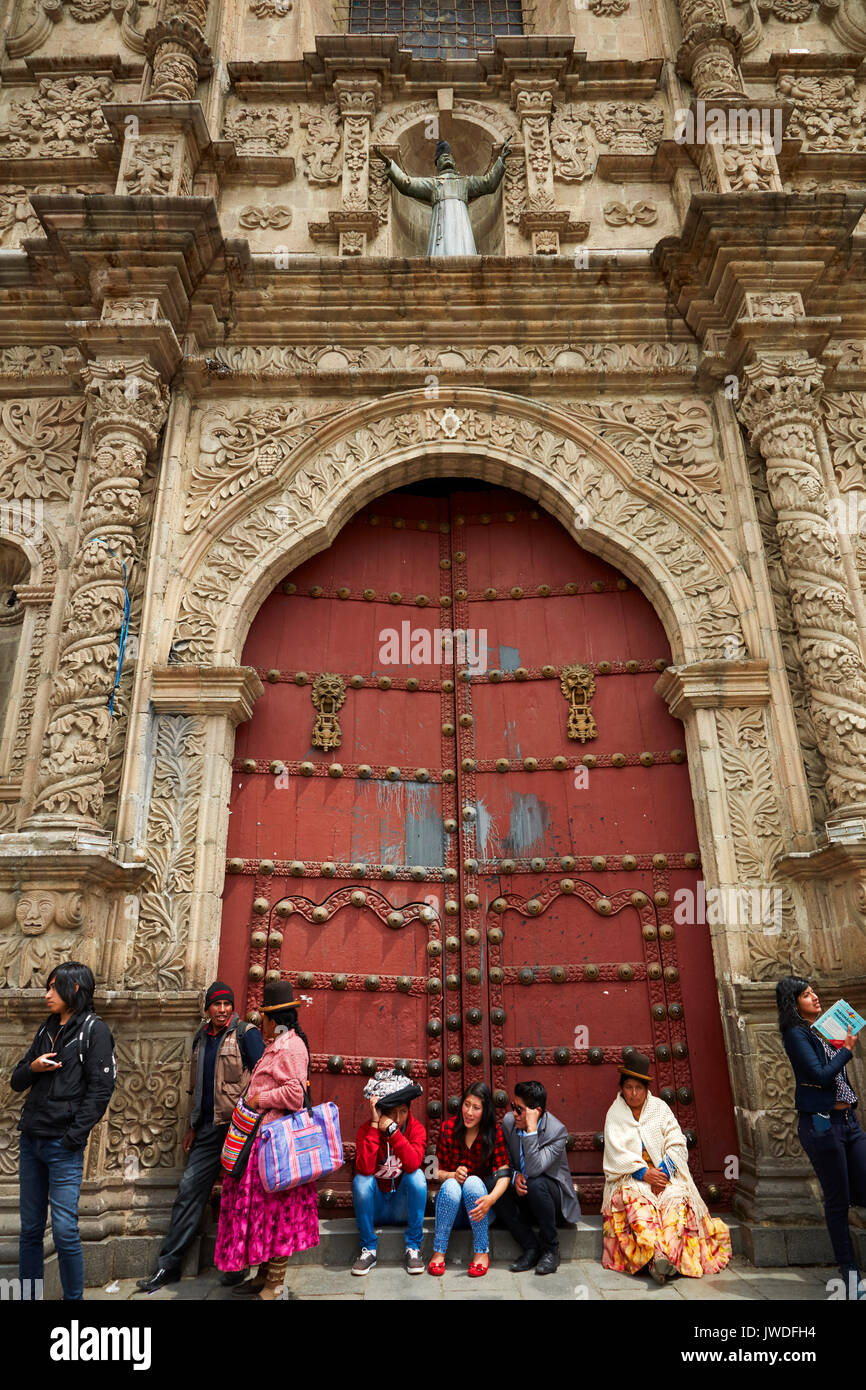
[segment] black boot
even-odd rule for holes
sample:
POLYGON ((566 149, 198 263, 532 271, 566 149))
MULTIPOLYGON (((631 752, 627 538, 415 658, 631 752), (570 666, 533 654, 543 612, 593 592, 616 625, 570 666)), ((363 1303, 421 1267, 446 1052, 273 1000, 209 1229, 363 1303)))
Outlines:
POLYGON ((246 1279, 249 1272, 248 1268, 241 1269, 243 1270, 226 1272, 222 1274, 219 1282, 222 1287, 231 1287, 240 1284, 246 1279))
POLYGON ((535 1267, 539 1260, 540 1256, 540 1252, 538 1248, 533 1246, 525 1249, 519 1258, 509 1266, 510 1271, 516 1273, 525 1272, 535 1267))
POLYGON ((557 1248, 545 1250, 538 1261, 535 1272, 537 1276, 545 1275, 553 1273, 558 1269, 561 1258, 559 1249, 557 1248))
POLYGON ((136 1285, 137 1289, 147 1293, 153 1293, 166 1286, 181 1281, 180 1269, 168 1269, 160 1268, 149 1278, 138 1280, 136 1285))

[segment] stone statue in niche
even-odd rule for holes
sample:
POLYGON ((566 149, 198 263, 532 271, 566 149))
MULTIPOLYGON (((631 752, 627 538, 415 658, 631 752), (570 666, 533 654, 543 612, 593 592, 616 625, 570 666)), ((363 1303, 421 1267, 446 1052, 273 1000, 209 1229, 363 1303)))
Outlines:
POLYGON ((433 211, 427 247, 427 256, 475 256, 477 252, 467 204, 475 199, 495 192, 503 178, 511 143, 507 139, 501 152, 486 174, 479 176, 459 175, 448 141, 437 142, 435 161, 437 175, 429 178, 410 177, 376 145, 371 151, 386 163, 386 175, 400 192, 417 200, 431 204, 433 211))

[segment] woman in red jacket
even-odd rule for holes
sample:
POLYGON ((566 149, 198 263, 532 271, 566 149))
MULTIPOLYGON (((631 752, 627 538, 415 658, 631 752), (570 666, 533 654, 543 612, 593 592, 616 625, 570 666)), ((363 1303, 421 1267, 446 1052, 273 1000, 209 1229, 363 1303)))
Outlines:
POLYGON ((421 1274, 425 1268, 421 1253, 427 1186, 422 1166, 426 1147, 426 1131, 410 1112, 411 1101, 422 1094, 421 1088, 410 1082, 404 1074, 392 1070, 377 1073, 364 1089, 364 1097, 369 1101, 371 1116, 359 1129, 356 1138, 356 1175, 353 1181, 353 1202, 361 1240, 361 1253, 352 1266, 352 1275, 367 1275, 377 1262, 377 1244, 376 1225, 405 1225, 405 1267, 408 1274, 421 1274))

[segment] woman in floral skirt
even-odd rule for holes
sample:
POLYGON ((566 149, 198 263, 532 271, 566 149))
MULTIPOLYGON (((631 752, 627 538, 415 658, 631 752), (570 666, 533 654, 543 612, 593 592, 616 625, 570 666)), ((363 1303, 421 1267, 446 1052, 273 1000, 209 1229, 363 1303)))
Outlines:
MULTIPOLYGON (((215 1257, 217 1269, 234 1272, 258 1264, 258 1277, 233 1287, 232 1295, 270 1301, 280 1297, 290 1255, 319 1244, 316 1188, 312 1183, 271 1194, 262 1187, 258 1170, 259 1133, 255 1139, 243 1177, 224 1176, 215 1257)), ((289 981, 275 981, 265 986, 262 1012, 264 1016, 262 1031, 268 1044, 251 1077, 246 1103, 264 1112, 260 1128, 284 1114, 302 1109, 309 1072, 309 1049, 305 1035, 298 1024, 297 1001, 289 981)))
POLYGON ((620 1093, 607 1114, 604 1133, 603 1267, 632 1275, 645 1267, 660 1285, 674 1271, 692 1278, 723 1270, 731 1258, 730 1232, 721 1220, 711 1217, 689 1173, 686 1139, 670 1107, 650 1092, 649 1057, 632 1051, 620 1069, 620 1093))

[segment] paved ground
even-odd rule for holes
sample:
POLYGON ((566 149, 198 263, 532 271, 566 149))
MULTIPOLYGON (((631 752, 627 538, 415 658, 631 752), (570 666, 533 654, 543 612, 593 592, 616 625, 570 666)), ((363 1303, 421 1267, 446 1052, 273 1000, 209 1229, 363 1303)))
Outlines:
MULTIPOLYGON (((286 1286, 288 1298, 303 1300, 431 1301, 474 1299, 498 1300, 529 1299, 690 1302, 706 1300, 827 1301, 827 1281, 837 1276, 837 1270, 827 1267, 775 1268, 756 1269, 742 1257, 735 1257, 724 1273, 698 1280, 675 1277, 661 1289, 645 1274, 633 1277, 604 1270, 598 1262, 583 1260, 564 1262, 555 1274, 541 1278, 532 1273, 512 1275, 505 1266, 494 1266, 483 1280, 468 1280, 465 1263, 450 1262, 445 1277, 407 1276, 400 1265, 381 1263, 365 1278, 352 1277, 347 1269, 313 1265, 290 1268, 286 1286)), ((103 1289, 87 1289, 87 1300, 148 1302, 157 1301, 231 1299, 231 1291, 220 1286, 215 1269, 196 1278, 186 1279, 151 1296, 136 1292, 134 1280, 120 1280, 103 1289)))

